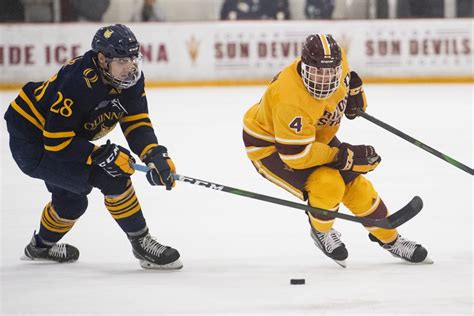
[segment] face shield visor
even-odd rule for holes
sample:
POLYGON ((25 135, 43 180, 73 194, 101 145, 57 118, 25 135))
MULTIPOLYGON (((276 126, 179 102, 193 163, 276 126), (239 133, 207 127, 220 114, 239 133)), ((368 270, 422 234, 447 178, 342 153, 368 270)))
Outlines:
POLYGON ((106 58, 107 67, 104 71, 104 75, 109 84, 116 88, 122 89, 126 89, 131 87, 136 84, 141 77, 142 71, 142 57, 141 53, 135 57, 113 58, 106 58))
POLYGON ((319 99, 325 99, 329 97, 336 91, 339 86, 342 73, 342 64, 334 68, 320 68, 308 65, 301 61, 301 74, 304 84, 308 91, 314 98, 319 99))

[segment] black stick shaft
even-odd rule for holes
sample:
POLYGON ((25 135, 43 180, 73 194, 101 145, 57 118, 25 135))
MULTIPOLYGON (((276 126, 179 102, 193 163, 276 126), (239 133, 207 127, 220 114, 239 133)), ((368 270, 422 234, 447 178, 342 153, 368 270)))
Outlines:
POLYGON ((442 153, 431 147, 408 135, 390 125, 389 125, 366 113, 358 109, 358 115, 385 129, 398 136, 419 147, 435 156, 468 173, 472 175, 474 174, 474 170, 466 165, 442 153))
MULTIPOLYGON (((359 217, 312 207, 306 205, 261 194, 214 183, 207 181, 176 174, 173 174, 175 180, 181 181, 219 191, 227 192, 233 194, 268 202, 293 208, 308 211, 322 215, 335 217, 369 226, 385 228, 395 228, 386 218, 378 219, 374 219, 359 217)), ((146 172, 148 171, 148 167, 140 164, 132 164, 134 169, 139 171, 146 172)))

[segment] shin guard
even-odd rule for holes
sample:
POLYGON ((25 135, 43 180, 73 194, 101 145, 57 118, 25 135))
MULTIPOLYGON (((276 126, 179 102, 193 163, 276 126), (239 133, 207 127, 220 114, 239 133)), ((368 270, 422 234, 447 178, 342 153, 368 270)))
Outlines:
POLYGON ((146 227, 145 220, 142 213, 140 204, 138 200, 133 186, 129 180, 126 190, 122 194, 115 196, 105 196, 104 198, 106 207, 112 216, 117 222, 124 232, 133 232, 138 231, 146 227))
POLYGON ((65 234, 71 230, 73 226, 77 219, 68 219, 61 217, 55 209, 50 201, 45 207, 42 214, 40 227, 39 234, 40 240, 44 244, 40 246, 48 246, 52 245, 61 239, 65 234))
MULTIPOLYGON (((374 219, 378 219, 388 217, 389 213, 384 203, 380 198, 370 182, 361 175, 350 183, 346 185, 346 192, 343 199, 343 202, 348 209, 354 214, 359 217, 364 217, 374 219)), ((398 233, 396 229, 386 229, 375 227, 366 227, 366 229, 384 243, 389 243, 397 239, 398 233)))

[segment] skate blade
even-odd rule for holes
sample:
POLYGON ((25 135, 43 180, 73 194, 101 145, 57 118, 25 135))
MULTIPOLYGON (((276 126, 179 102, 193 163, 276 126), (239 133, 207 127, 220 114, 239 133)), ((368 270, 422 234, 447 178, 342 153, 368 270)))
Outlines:
POLYGON ((31 258, 25 255, 24 255, 20 257, 20 260, 25 261, 30 261, 46 263, 54 263, 63 264, 72 263, 77 261, 77 259, 72 259, 68 261, 65 261, 59 262, 55 260, 40 258, 31 258))
POLYGON ((416 263, 408 262, 415 265, 431 264, 433 264, 434 263, 432 259, 428 257, 426 257, 423 261, 416 263))
POLYGON ((32 258, 25 255, 22 255, 20 258, 20 260, 24 261, 28 261, 45 262, 56 262, 56 261, 40 258, 32 258))
POLYGON ((32 258, 25 255, 22 255, 20 258, 20 260, 25 261, 30 261, 47 262, 53 262, 55 261, 39 258, 32 258))
POLYGON ((422 263, 425 264, 433 264, 434 262, 431 258, 427 257, 426 257, 424 261, 420 262, 422 263))
POLYGON ((343 268, 346 268, 346 264, 345 260, 334 260, 333 258, 333 261, 337 263, 337 264, 343 268))
POLYGON ((182 269, 183 265, 180 260, 177 260, 173 262, 167 264, 161 265, 155 264, 145 260, 139 260, 140 266, 145 269, 164 270, 177 270, 182 269))

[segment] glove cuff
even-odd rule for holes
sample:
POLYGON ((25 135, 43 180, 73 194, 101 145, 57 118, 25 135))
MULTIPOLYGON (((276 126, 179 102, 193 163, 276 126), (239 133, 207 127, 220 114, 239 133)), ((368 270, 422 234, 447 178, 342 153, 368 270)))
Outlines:
POLYGON ((167 158, 169 158, 167 150, 167 148, 161 145, 159 145, 157 146, 152 148, 145 154, 143 158, 143 162, 147 164, 151 162, 152 162, 153 158, 154 157, 158 155, 166 159, 167 158))
POLYGON ((109 149, 112 145, 110 141, 111 140, 107 140, 106 144, 103 145, 94 150, 91 154, 92 164, 95 165, 103 161, 109 153, 109 149))

